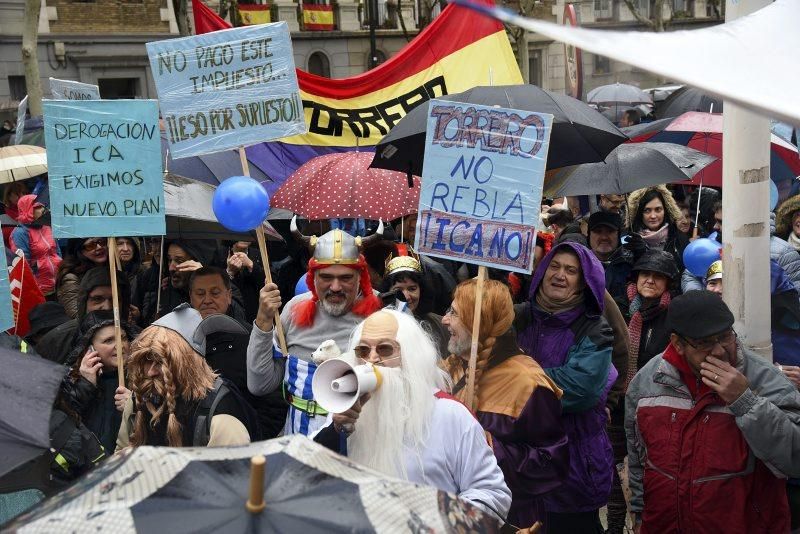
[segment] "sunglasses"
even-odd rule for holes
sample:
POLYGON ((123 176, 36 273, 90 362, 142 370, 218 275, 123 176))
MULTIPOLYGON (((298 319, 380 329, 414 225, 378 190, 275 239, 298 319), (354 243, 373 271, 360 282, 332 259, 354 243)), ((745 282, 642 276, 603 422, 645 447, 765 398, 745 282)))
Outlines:
POLYGON ((374 350, 380 359, 382 364, 385 361, 392 359, 399 358, 399 355, 395 357, 395 355, 398 351, 398 347, 392 343, 384 342, 385 343, 380 343, 376 346, 372 346, 365 344, 358 344, 353 350, 356 356, 361 359, 366 361, 372 352, 374 350))
POLYGON ((82 249, 86 252, 91 252, 97 249, 102 249, 107 247, 106 241, 99 239, 91 240, 86 242, 82 245, 82 249))

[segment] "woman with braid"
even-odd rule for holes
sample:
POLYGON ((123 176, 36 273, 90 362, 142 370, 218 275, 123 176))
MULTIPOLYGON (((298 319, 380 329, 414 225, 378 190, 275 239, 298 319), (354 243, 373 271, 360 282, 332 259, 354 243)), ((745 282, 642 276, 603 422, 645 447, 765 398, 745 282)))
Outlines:
MULTIPOLYGON (((560 399, 562 392, 537 363, 518 347, 513 329, 514 309, 511 295, 506 285, 494 280, 486 280, 484 287, 475 382, 474 407, 477 418, 485 432, 512 494, 512 502, 507 521, 523 529, 545 518, 542 496, 560 485, 566 477, 569 464, 567 438, 562 425, 560 399)), ((466 370, 470 354, 477 282, 473 279, 459 284, 454 293, 453 303, 441 322, 450 332, 448 348, 451 355, 444 363, 454 382, 453 395, 469 406, 471 399, 466 398, 466 370)))
POLYGON ((186 305, 181 305, 143 331, 132 344, 128 372, 131 394, 126 403, 117 440, 117 449, 132 446, 148 445, 177 447, 186 446, 227 446, 249 444, 251 435, 256 435, 253 427, 255 415, 234 385, 222 379, 209 367, 204 358, 207 335, 216 332, 248 333, 236 321, 224 315, 215 315, 202 319, 198 311, 186 305))

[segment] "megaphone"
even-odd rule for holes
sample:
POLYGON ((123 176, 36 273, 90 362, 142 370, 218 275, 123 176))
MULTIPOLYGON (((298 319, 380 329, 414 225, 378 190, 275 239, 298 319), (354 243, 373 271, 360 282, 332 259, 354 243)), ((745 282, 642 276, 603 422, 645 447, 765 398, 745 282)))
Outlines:
POLYGON ((342 413, 350 409, 362 395, 377 390, 382 382, 382 376, 376 367, 371 364, 353 365, 343 359, 336 358, 325 361, 317 367, 312 380, 313 397, 320 406, 330 413, 342 413))

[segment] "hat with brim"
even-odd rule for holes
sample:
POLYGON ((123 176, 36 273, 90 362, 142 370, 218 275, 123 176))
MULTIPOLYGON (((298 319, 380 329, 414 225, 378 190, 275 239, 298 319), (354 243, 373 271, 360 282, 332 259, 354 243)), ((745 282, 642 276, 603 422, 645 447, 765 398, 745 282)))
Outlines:
POLYGON ((718 260, 713 262, 709 268, 706 275, 706 282, 722 279, 723 276, 722 261, 718 260))
POLYGON ((701 339, 716 335, 728 330, 734 325, 734 316, 725 303, 716 293, 703 290, 694 290, 674 298, 669 305, 667 313, 667 324, 670 330, 682 337, 693 339, 701 339))
POLYGON ((670 253, 658 250, 647 250, 635 264, 632 270, 633 274, 642 271, 649 271, 661 274, 674 281, 678 278, 679 274, 674 258, 670 253))

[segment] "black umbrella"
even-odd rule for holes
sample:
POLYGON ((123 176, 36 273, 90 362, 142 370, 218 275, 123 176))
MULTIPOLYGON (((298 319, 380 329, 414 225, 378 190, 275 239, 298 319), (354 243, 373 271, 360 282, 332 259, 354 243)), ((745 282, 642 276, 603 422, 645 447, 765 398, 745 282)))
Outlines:
MULTIPOLYGON (((551 169, 583 163, 602 161, 611 150, 627 140, 626 136, 602 115, 583 102, 568 96, 547 91, 532 85, 476 87, 463 92, 440 97, 444 100, 491 106, 496 106, 552 114, 554 118, 546 167, 551 169)), ((376 147, 375 157, 371 166, 408 173, 421 176, 425 145, 426 126, 428 115, 428 105, 423 104, 414 109, 401 119, 376 147)))
POLYGON ((52 363, 37 356, 25 355, 15 351, 0 348, 0 419, 0 476, 39 456, 50 447, 50 414, 62 380, 65 374, 63 366, 52 363))
POLYGON ((624 194, 639 189, 663 183, 680 182, 692 177, 717 158, 696 150, 672 143, 625 143, 611 152, 604 162, 583 164, 559 169, 548 175, 544 185, 544 196, 554 197, 600 194, 624 194))
POLYGON ((222 448, 187 448, 141 447, 118 454, 64 492, 48 500, 9 526, 22 532, 168 532, 172 533, 225 532, 323 533, 340 532, 395 532, 399 530, 417 532, 498 532, 500 524, 467 503, 435 489, 386 478, 326 449, 302 436, 296 435, 240 447, 222 448), (260 513, 250 513, 244 508, 249 496, 250 460, 255 454, 267 457, 263 500, 266 506, 260 513))
POLYGON ((688 111, 694 111, 720 113, 723 112, 723 99, 704 93, 701 89, 685 86, 670 94, 665 100, 656 106, 655 114, 657 118, 672 118, 677 117, 688 111))

